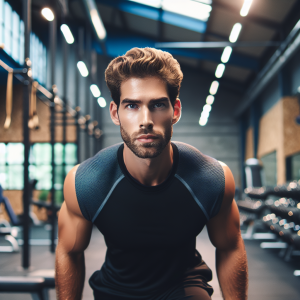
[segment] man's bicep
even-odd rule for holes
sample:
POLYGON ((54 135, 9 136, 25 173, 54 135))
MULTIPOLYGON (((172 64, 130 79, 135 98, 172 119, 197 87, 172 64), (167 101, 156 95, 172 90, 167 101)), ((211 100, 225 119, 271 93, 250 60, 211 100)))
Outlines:
POLYGON ((234 180, 233 176, 229 168, 224 164, 222 165, 224 171, 225 179, 225 186, 224 195, 221 207, 219 213, 214 217, 207 223, 207 227, 210 239, 214 246, 219 249, 226 249, 234 247, 237 242, 238 242, 240 233, 239 216, 239 212, 236 203, 233 198, 234 198, 235 187, 234 180))
POLYGON ((65 180, 64 187, 64 195, 65 201, 63 204, 59 213, 58 223, 59 235, 59 245, 64 248, 65 252, 80 252, 85 250, 89 243, 91 234, 92 227, 92 223, 84 218, 81 213, 76 195, 75 186, 75 176, 78 165, 69 172, 65 180))

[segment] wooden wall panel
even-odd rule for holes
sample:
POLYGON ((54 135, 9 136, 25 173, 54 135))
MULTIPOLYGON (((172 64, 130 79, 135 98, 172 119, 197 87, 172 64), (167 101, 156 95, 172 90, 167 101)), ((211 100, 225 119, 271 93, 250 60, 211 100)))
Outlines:
POLYGON ((22 121, 23 123, 22 111, 23 113, 22 107, 23 101, 22 103, 23 93, 22 85, 15 85, 13 89, 13 95, 12 116, 11 123, 10 127, 6 130, 3 128, 6 116, 6 86, 1 85, 0 88, 0 142, 23 142, 23 132, 22 127, 23 129, 22 121))
MULTIPOLYGON (((13 209, 16 215, 22 214, 23 212, 23 206, 22 202, 23 196, 23 191, 21 190, 5 190, 4 192, 3 190, 3 195, 8 198, 13 209)), ((44 208, 40 208, 40 210, 37 206, 33 205, 30 207, 40 221, 45 221, 48 219, 47 210, 44 208)), ((10 218, 9 218, 5 208, 4 204, 1 204, 0 211, 0 220, 4 219, 10 222, 10 218)), ((33 192, 33 198, 38 200, 38 196, 40 192, 41 191, 35 190, 33 192)), ((47 202, 50 202, 50 193, 49 193, 47 202)))
MULTIPOLYGON (((13 98, 12 121, 10 128, 5 131, 3 127, 5 121, 6 113, 6 86, 1 86, 0 89, 0 142, 23 142, 23 85, 15 85, 13 89, 13 98)), ((35 130, 30 130, 30 140, 32 143, 41 142, 50 142, 50 109, 41 100, 37 99, 37 112, 39 120, 39 129, 35 130)), ((66 138, 67 142, 76 142, 76 125, 72 126, 67 126, 67 131, 66 138)), ((62 142, 62 132, 63 134, 62 125, 55 127, 55 138, 56 142, 62 142)), ((60 107, 56 107, 57 111, 61 109, 60 107)), ((58 114, 58 116, 62 117, 62 114, 58 114)), ((74 122, 71 120, 67 122, 74 122)), ((67 114, 69 117, 71 116, 67 114)))
POLYGON ((246 137, 245 154, 245 160, 249 159, 254 157, 254 142, 253 127, 249 127, 246 133, 246 137))
POLYGON ((284 127, 283 118, 283 100, 279 100, 260 120, 259 129, 259 135, 258 152, 257 157, 259 158, 276 150, 277 156, 277 184, 281 184, 285 183, 286 179, 285 163, 284 142, 284 134, 283 125, 284 127))
POLYGON ((296 153, 300 152, 300 126, 295 122, 295 118, 300 114, 300 110, 299 103, 297 97, 285 97, 283 100, 283 118, 284 130, 284 149, 285 157, 292 155, 296 153))

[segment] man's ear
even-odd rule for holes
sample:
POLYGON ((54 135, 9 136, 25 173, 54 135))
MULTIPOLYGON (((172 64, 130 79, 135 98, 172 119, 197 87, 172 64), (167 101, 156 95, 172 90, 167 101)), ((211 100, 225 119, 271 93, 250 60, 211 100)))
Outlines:
POLYGON ((110 111, 110 115, 112 120, 114 124, 119 126, 120 124, 118 113, 118 109, 117 104, 113 101, 110 102, 110 108, 109 106, 110 111))
POLYGON ((178 97, 175 101, 174 106, 174 110, 172 123, 173 125, 177 123, 180 120, 181 116, 181 108, 182 110, 181 102, 179 98, 178 97))

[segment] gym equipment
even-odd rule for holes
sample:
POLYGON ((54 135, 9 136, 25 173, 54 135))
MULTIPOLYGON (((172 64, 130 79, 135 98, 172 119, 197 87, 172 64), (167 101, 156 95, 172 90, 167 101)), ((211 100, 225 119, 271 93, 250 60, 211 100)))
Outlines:
POLYGON ((38 271, 31 272, 27 274, 29 276, 0 276, 0 293, 6 293, 4 292, 15 293, 30 293, 33 299, 34 300, 49 300, 49 289, 55 289, 55 270, 36 270, 38 271))

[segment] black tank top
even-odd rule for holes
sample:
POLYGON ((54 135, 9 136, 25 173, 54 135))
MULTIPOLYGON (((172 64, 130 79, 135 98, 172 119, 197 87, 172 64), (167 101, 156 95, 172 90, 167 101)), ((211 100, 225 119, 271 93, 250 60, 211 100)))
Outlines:
POLYGON ((222 167, 218 161, 203 154, 195 148, 183 143, 176 142, 172 143, 174 156, 172 170, 168 177, 162 184, 155 186, 144 186, 134 179, 127 170, 123 160, 123 153, 124 145, 120 144, 104 149, 91 158, 83 162, 77 170, 75 180, 76 192, 80 208, 83 215, 87 220, 92 221, 104 236, 107 247, 105 262, 100 270, 96 271, 90 279, 90 286, 99 293, 115 297, 125 295, 130 299, 145 299, 183 281, 192 274, 194 278, 203 278, 207 281, 211 280, 211 270, 206 266, 196 248, 196 237, 202 230, 208 220, 217 214, 221 206, 224 192, 225 182, 224 173, 222 167))

